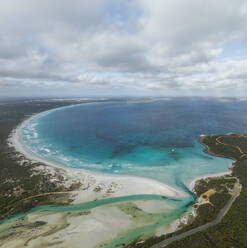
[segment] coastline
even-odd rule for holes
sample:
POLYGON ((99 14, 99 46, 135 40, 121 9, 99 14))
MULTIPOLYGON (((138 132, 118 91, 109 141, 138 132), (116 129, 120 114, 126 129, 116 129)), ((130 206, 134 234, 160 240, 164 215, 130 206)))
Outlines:
MULTIPOLYGON (((218 157, 220 157, 233 160, 234 162, 238 161, 234 158, 232 157, 229 157, 222 155, 217 154, 211 151, 210 151, 209 147, 205 144, 203 143, 203 139, 207 136, 205 135, 201 135, 200 138, 200 142, 205 148, 204 152, 211 155, 218 157)), ((225 134, 228 135, 232 135, 230 134, 225 134)), ((213 135, 208 135, 211 136, 215 136, 213 135)))
MULTIPOLYGON (((172 231, 170 231, 166 234, 178 231, 184 227, 184 226, 188 225, 191 220, 191 219, 195 219, 198 215, 197 211, 197 207, 196 207, 192 205, 192 209, 184 214, 184 215, 170 224, 171 228, 172 231)), ((208 174, 196 177, 187 183, 186 184, 189 190, 190 190, 194 193, 196 193, 195 188, 196 183, 202 180, 210 180, 214 178, 224 177, 224 176, 228 175, 232 175, 232 171, 230 169, 226 172, 212 174, 208 174)), ((157 235, 158 237, 162 235, 161 233, 161 235, 157 235)))
MULTIPOLYGON (((234 158, 230 158, 225 156, 221 156, 210 151, 209 147, 205 144, 203 142, 204 137, 207 137, 207 135, 200 135, 200 144, 202 144, 205 148, 204 152, 211 155, 225 158, 233 160, 232 165, 227 171, 218 173, 202 175, 203 176, 199 176, 191 180, 187 183, 186 184, 189 190, 190 190, 195 193, 195 187, 196 183, 200 181, 200 180, 204 180, 208 179, 209 180, 213 178, 223 177, 228 175, 232 175, 232 169, 236 161, 234 158)), ((185 213, 184 220, 181 222, 186 225, 188 221, 188 219, 191 215, 191 213, 193 217, 195 217, 197 216, 196 209, 197 208, 193 207, 192 211, 191 211, 186 214, 185 213)))

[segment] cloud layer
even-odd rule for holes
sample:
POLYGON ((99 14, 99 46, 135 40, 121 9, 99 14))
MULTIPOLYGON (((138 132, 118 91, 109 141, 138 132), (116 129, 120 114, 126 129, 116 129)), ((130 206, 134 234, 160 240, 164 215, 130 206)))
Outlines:
POLYGON ((247 3, 243 0, 234 1, 224 0, 213 1, 193 0, 188 1, 176 0, 138 0, 134 1, 124 0, 82 0, 36 0, 1 0, 0 5, 0 95, 15 95, 19 96, 30 95, 73 95, 77 96, 96 95, 213 95, 244 96, 247 89, 247 3))

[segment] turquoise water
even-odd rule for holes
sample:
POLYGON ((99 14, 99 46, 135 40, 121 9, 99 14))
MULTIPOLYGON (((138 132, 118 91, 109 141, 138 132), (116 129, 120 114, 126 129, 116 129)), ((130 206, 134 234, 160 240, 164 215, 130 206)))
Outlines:
MULTIPOLYGON (((148 103, 134 103, 118 102, 85 104, 63 108, 44 113, 27 122, 22 131, 22 141, 30 151, 44 159, 66 167, 119 175, 133 175, 146 177, 161 181, 175 187, 188 183, 192 179, 201 175, 224 172, 231 166, 233 161, 203 153, 204 148, 199 142, 200 134, 235 132, 235 121, 229 122, 228 117, 212 113, 212 107, 223 108, 224 104, 215 102, 213 107, 211 101, 197 101, 173 100, 171 101, 159 101, 148 103)), ((247 120, 244 120, 242 127, 246 126, 247 120)))
MULTIPOLYGON (((174 208, 168 215, 164 213, 154 225, 143 227, 133 230, 113 241, 105 247, 114 247, 118 244, 132 240, 141 235, 150 233, 160 226, 170 223, 188 210, 195 197, 185 185, 191 180, 201 175, 218 173, 227 171, 232 164, 231 160, 214 156, 204 153, 204 147, 199 143, 200 135, 204 134, 245 133, 247 128, 246 102, 224 102, 216 100, 192 99, 186 99, 182 98, 144 103, 114 102, 85 104, 61 108, 43 113, 27 121, 21 130, 21 139, 26 148, 38 157, 65 167, 118 175, 135 175, 154 179, 185 191, 188 196, 183 199, 161 199, 170 203, 172 201, 174 208)), ((70 206, 54 207, 48 206, 37 208, 30 211, 76 211, 111 203, 115 203, 129 200, 144 199, 149 200, 154 199, 159 200, 160 196, 142 196, 115 198, 70 206)))

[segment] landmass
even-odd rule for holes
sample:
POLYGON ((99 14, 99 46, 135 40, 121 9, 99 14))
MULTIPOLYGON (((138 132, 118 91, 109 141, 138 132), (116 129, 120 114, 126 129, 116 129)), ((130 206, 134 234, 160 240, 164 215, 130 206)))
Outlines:
MULTIPOLYGON (((147 184, 148 180, 140 181, 140 187, 131 191, 133 187, 123 188, 130 177, 117 180, 78 172, 55 167, 27 158, 21 153, 10 147, 7 142, 10 133, 25 119, 36 113, 50 109, 78 103, 96 101, 88 99, 76 99, 47 100, 0 102, 0 164, 1 168, 0 181, 0 221, 30 210, 37 206, 48 205, 67 205, 106 198, 123 196, 130 192, 135 195, 143 193, 141 185, 145 184, 149 194, 158 194, 173 197, 181 196, 183 194, 159 183, 155 185, 153 181, 147 184)), ((142 237, 129 244, 129 239, 123 239, 119 247, 150 247, 158 243, 158 247, 163 247, 162 242, 171 238, 173 242, 167 243, 165 247, 244 247, 247 243, 246 236, 246 227, 247 211, 244 207, 247 201, 245 190, 247 182, 247 170, 246 166, 247 160, 247 136, 241 134, 231 135, 215 135, 202 137, 201 141, 207 148, 207 152, 215 155, 233 159, 235 161, 231 170, 231 174, 214 178, 206 178, 198 180, 190 185, 198 199, 194 204, 192 212, 183 216, 166 230, 155 232, 152 236, 142 237), (196 232, 178 239, 175 238, 192 230, 200 230, 196 232), (199 228, 209 223, 214 223, 203 231, 199 228), (214 222, 221 213, 222 209, 224 210, 218 224, 214 222)), ((83 240, 87 242, 85 247, 116 247, 114 242, 107 245, 106 240, 113 240, 117 237, 121 238, 121 234, 154 223, 167 208, 168 213, 170 206, 160 201, 148 201, 134 200, 75 212, 65 211, 53 213, 47 212, 31 212, 26 216, 4 224, 0 225, 0 247, 19 247, 24 245, 28 247, 49 247, 54 244, 58 247, 81 247, 79 241, 83 240)), ((135 177, 132 184, 138 185, 135 177)), ((107 101, 105 98, 99 101, 107 101)))

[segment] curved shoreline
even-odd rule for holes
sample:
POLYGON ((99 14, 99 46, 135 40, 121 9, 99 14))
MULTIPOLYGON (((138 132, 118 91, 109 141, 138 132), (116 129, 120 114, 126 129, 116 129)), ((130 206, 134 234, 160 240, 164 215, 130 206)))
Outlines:
MULTIPOLYGON (((186 184, 191 191, 194 191, 194 189, 196 182, 201 180, 204 179, 217 177, 221 177, 226 175, 230 175, 232 174, 232 170, 233 162, 232 164, 232 165, 227 171, 218 173, 211 174, 207 174, 200 176, 197 177, 191 180, 187 183, 186 184)), ((207 135, 202 134, 201 136, 200 134, 200 144, 201 144, 205 147, 204 152, 205 153, 214 156, 232 160, 234 163, 236 160, 234 158, 230 158, 225 156, 221 156, 210 151, 209 147, 205 144, 204 145, 203 141, 202 141, 204 137, 209 136, 207 135)))
MULTIPOLYGON (((57 164, 44 159, 31 152, 21 141, 21 136, 20 132, 24 125, 31 120, 40 116, 48 113, 66 108, 70 108, 75 106, 79 106, 85 104, 92 104, 90 103, 84 103, 80 104, 76 104, 44 111, 33 115, 28 118, 21 123, 12 131, 8 140, 8 145, 14 148, 16 152, 21 154, 28 160, 34 163, 39 163, 44 164, 46 169, 51 171, 56 169, 72 178, 73 177, 81 181, 80 178, 84 178, 87 177, 96 180, 96 184, 104 183, 112 181, 115 183, 120 184, 121 189, 106 197, 115 197, 140 194, 150 194, 166 196, 171 197, 185 197, 188 195, 181 190, 163 183, 156 180, 147 178, 129 175, 124 176, 120 175, 112 175, 101 173, 94 172, 83 169, 66 168, 57 164)), ((90 197, 85 197, 85 201, 90 200, 94 200, 90 197)), ((76 202, 78 202, 82 199, 76 199, 76 202)), ((85 194, 85 190, 82 192, 85 194)))

